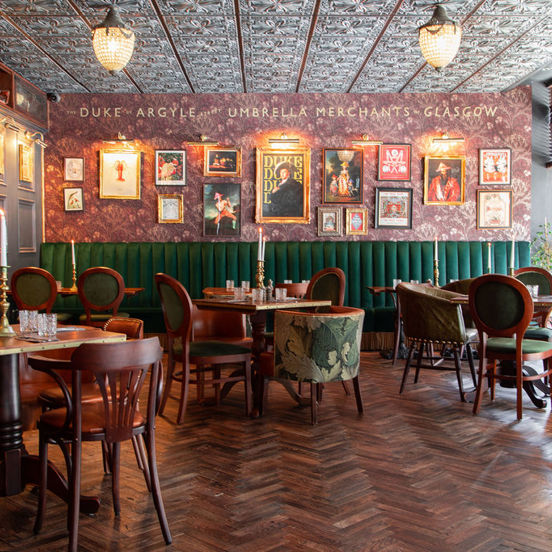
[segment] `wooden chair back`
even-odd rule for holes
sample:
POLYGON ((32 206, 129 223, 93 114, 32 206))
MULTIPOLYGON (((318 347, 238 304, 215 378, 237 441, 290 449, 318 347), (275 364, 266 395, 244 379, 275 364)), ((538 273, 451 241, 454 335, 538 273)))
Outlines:
POLYGON ((113 317, 108 320, 103 327, 103 330, 118 333, 124 333, 128 339, 142 339, 144 336, 144 323, 141 319, 131 318, 121 318, 113 317))
POLYGON ((57 287, 55 279, 47 270, 37 267, 24 267, 15 271, 12 275, 10 284, 13 298, 18 310, 44 310, 48 313, 50 313, 57 296, 57 287))
POLYGON ((289 297, 304 298, 307 292, 308 286, 310 284, 306 283, 276 283, 274 287, 277 288, 283 288, 287 290, 287 296, 289 297))
POLYGON ((308 285, 305 296, 310 299, 327 299, 331 300, 333 306, 343 306, 344 302, 346 279, 344 271, 337 267, 331 267, 322 270, 313 275, 308 285))
POLYGON ((169 340, 171 340, 177 337, 181 337, 183 347, 191 340, 192 330, 192 317, 193 305, 190 297, 184 286, 176 279, 166 274, 158 273, 155 277, 156 286, 161 300, 162 309, 166 330, 169 340))
POLYGON ((114 316, 117 315, 119 307, 124 297, 125 284, 122 276, 116 271, 108 267, 93 267, 84 271, 79 277, 77 283, 78 295, 86 314, 86 324, 91 324, 91 316, 93 311, 100 312, 111 311, 114 316))

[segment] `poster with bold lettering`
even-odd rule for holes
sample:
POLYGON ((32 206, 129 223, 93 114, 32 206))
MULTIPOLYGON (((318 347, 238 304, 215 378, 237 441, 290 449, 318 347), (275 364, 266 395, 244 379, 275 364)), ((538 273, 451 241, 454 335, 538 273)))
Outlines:
POLYGON ((302 223, 306 224, 310 222, 310 149, 301 147, 290 149, 257 148, 256 163, 256 222, 295 223, 302 223))
POLYGON ((378 180, 383 181, 411 181, 411 148, 410 144, 383 144, 379 146, 378 165, 378 180))

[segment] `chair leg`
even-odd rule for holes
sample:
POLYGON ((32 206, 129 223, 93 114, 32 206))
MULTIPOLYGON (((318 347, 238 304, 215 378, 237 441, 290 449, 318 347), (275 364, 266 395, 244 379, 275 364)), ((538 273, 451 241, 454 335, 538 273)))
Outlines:
POLYGON ((147 444, 149 471, 149 476, 151 481, 152 493, 159 521, 166 544, 171 544, 172 538, 168 524, 161 494, 160 486, 156 461, 156 456, 155 437, 154 430, 149 429, 147 437, 147 444))
POLYGON ((410 365, 414 350, 415 346, 415 345, 413 342, 409 348, 402 379, 400 388, 399 393, 400 394, 403 392, 405 385, 410 369, 410 365))
POLYGON ((68 523, 69 533, 69 552, 77 552, 78 540, 78 528, 80 509, 80 495, 81 473, 81 451, 82 445, 80 439, 72 441, 72 468, 70 482, 70 497, 68 523))
POLYGON ((465 347, 471 376, 474 387, 477 387, 477 382, 474 364, 473 352, 470 344, 468 343, 465 347))
POLYGON ((359 380, 358 375, 352 379, 355 396, 357 408, 358 411, 361 415, 363 412, 363 407, 362 398, 360 390, 359 380))
POLYGON ((173 357, 171 353, 169 352, 167 364, 167 376, 165 380, 165 386, 162 397, 159 409, 159 415, 163 414, 166 403, 170 393, 170 389, 173 381, 174 376, 175 362, 173 357))
POLYGON ((245 398, 246 412, 246 416, 251 416, 253 407, 252 400, 252 393, 251 370, 251 361, 245 361, 244 366, 244 376, 245 398))
POLYGON ((147 466, 147 458, 145 449, 144 444, 143 436, 140 434, 132 437, 132 442, 137 462, 138 467, 144 474, 145 479, 147 488, 151 493, 151 483, 149 477, 149 470, 147 466))
MULTIPOLYGON (((414 384, 418 383, 419 376, 421 368, 422 359, 424 354, 424 349, 431 359, 432 357, 432 344, 427 344, 421 343, 418 351, 418 355, 414 380, 414 384)), ((431 360, 429 364, 433 365, 433 360, 431 360)))
POLYGON ((402 323, 400 319, 400 315, 398 315, 396 321, 395 325, 394 346, 393 353, 392 366, 395 366, 398 356, 400 344, 401 335, 402 327, 402 323))
POLYGON ((109 448, 106 442, 102 441, 101 443, 102 447, 102 458, 104 473, 108 474, 111 473, 111 453, 109 448))
POLYGON ((267 387, 265 382, 265 378, 263 374, 257 373, 256 378, 256 402, 259 413, 259 417, 263 415, 264 406, 265 402, 265 387, 267 387))
POLYGON ((177 424, 181 424, 183 422, 186 409, 189 391, 190 365, 186 358, 183 361, 182 379, 181 386, 181 394, 179 408, 177 418, 177 424))
POLYGON ((351 394, 349 389, 347 381, 343 380, 342 383, 342 385, 344 389, 346 395, 349 396, 351 394))
POLYGON ((41 432, 39 434, 39 448, 40 472, 39 493, 37 513, 33 530, 35 534, 38 534, 41 529, 46 503, 47 475, 48 451, 48 442, 41 432))
POLYGON ((317 400, 318 392, 318 384, 313 382, 310 383, 311 403, 311 424, 316 425, 318 421, 317 419, 318 409, 318 404, 317 400))
POLYGON ((464 395, 462 378, 461 373, 461 365, 460 354, 457 346, 453 346, 453 351, 455 366, 455 370, 457 378, 460 396, 461 402, 466 402, 465 395, 464 395))
POLYGON ((473 414, 476 415, 478 414, 480 409, 482 397, 482 389, 485 367, 486 369, 487 359, 485 358, 481 358, 481 354, 480 352, 479 366, 477 382, 477 387, 476 394, 474 402, 473 410, 473 414))
POLYGON ((115 442, 111 444, 112 476, 112 488, 113 506, 115 515, 119 517, 120 511, 120 446, 121 448, 120 442, 115 442))
POLYGON ((495 376, 496 373, 497 361, 495 360, 491 362, 490 368, 491 369, 487 368, 488 378, 489 379, 490 397, 491 401, 494 401, 495 397, 495 385, 496 381, 495 376))
POLYGON ((517 419, 519 422, 522 418, 522 413, 523 383, 523 365, 521 357, 516 358, 516 390, 517 388, 516 403, 517 419))

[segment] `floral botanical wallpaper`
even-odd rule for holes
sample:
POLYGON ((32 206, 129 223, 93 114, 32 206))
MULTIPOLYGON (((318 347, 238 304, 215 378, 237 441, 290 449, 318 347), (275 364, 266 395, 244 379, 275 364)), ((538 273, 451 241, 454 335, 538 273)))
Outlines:
MULTIPOLYGON (((50 130, 46 139, 44 182, 46 241, 232 241, 255 241, 259 224, 255 224, 256 178, 256 148, 269 146, 269 138, 280 138, 282 134, 299 139, 300 145, 310 148, 310 222, 306 224, 274 223, 262 224, 268 240, 434 240, 528 240, 530 236, 531 164, 531 99, 529 87, 521 87, 505 93, 457 94, 239 94, 153 95, 73 94, 63 95, 60 102, 50 104, 50 130), (323 203, 323 149, 328 148, 352 148, 352 142, 363 135, 389 143, 411 144, 411 181, 378 181, 378 146, 362 147, 362 173, 363 205, 368 208, 368 232, 366 236, 318 237, 318 208, 323 203), (509 229, 476 229, 477 190, 494 188, 479 185, 479 148, 510 148, 512 161, 511 189, 513 193, 513 227, 509 229), (100 151, 126 148, 141 151, 140 199, 99 199, 100 151), (465 202, 461 205, 423 205, 424 156, 465 156, 465 202), (233 212, 241 217, 241 235, 204 236, 204 186, 238 182, 241 188, 241 204, 233 212), (374 204, 377 187, 413 188, 413 212, 412 229, 374 228, 374 204), (227 147, 240 149, 242 166, 241 176, 204 176, 204 146, 188 143, 199 141, 201 136, 227 147), (155 180, 155 150, 186 150, 185 186, 156 185, 155 180), (183 223, 158 223, 158 194, 182 194, 184 210, 183 223), (84 211, 64 212, 63 187, 83 186, 84 211), (85 166, 83 182, 65 182, 63 169, 65 157, 83 157, 85 166), (449 137, 463 137, 465 142, 446 148, 433 144, 432 139, 446 133, 449 137), (113 140, 120 136, 126 137, 126 144, 113 140)), ((337 206, 343 209, 343 221, 347 203, 340 202, 337 206)))

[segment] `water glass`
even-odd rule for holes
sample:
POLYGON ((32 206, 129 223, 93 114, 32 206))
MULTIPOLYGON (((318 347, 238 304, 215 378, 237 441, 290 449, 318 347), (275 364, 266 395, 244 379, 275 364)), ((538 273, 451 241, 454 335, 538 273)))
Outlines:
POLYGON ((226 280, 226 291, 232 291, 233 293, 234 287, 234 281, 232 280, 226 280))
POLYGON ((306 279, 302 280, 302 283, 305 284, 309 284, 310 282, 310 280, 304 280, 306 279))
POLYGON ((263 289, 258 288, 254 288, 253 287, 251 296, 253 302, 263 302, 264 300, 265 294, 265 290, 263 289))
POLYGON ((287 289, 285 288, 275 288, 275 297, 276 301, 282 301, 286 299, 287 297, 287 289))
POLYGON ((57 318, 56 314, 52 313, 48 314, 39 314, 39 320, 42 319, 42 325, 43 333, 38 335, 43 335, 46 337, 55 337, 57 332, 57 318))
POLYGON ((238 287, 234 288, 234 298, 237 300, 244 300, 245 298, 245 289, 242 287, 238 287))
POLYGON ((285 279, 283 283, 285 284, 289 284, 293 283, 292 280, 285 279))
POLYGON ((250 289, 250 281, 247 281, 243 280, 245 281, 241 281, 241 288, 246 292, 248 292, 250 289))
POLYGON ((32 311, 24 310, 20 310, 19 313, 19 318, 20 330, 21 334, 26 334, 31 332, 29 325, 29 313, 32 311))
POLYGON ((529 285, 525 286, 527 287, 530 293, 532 298, 537 298, 539 294, 539 286, 537 285, 529 285))
POLYGON ((410 282, 412 284, 419 284, 419 280, 411 279, 410 282))
POLYGON ((396 289, 399 284, 403 282, 402 281, 401 279, 393 279, 393 289, 396 289))
POLYGON ((62 287, 62 282, 56 280, 56 287, 58 292, 61 291, 62 287))

